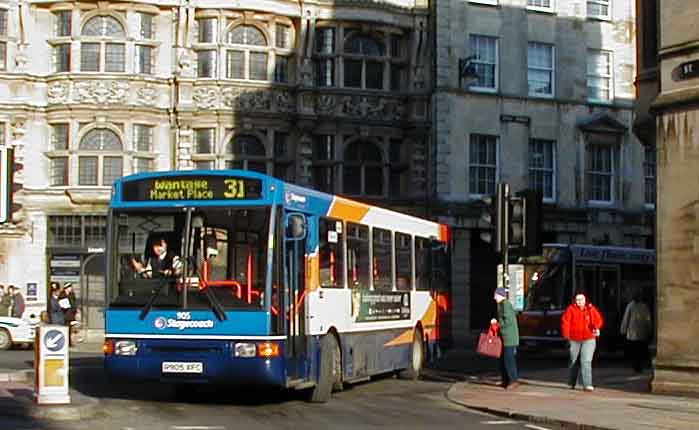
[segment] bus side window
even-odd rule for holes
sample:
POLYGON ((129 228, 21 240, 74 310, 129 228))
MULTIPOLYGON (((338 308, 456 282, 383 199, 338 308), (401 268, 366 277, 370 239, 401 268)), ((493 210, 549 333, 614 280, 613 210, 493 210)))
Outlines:
POLYGON ((368 227, 363 225, 347 223, 347 278, 349 287, 355 289, 369 289, 369 262, 369 250, 368 227))
POLYGON ((391 235, 390 231, 378 228, 372 228, 372 249, 373 253, 372 270, 374 288, 378 290, 392 290, 392 275, 391 252, 391 235))
POLYGON ((412 290, 412 261, 411 257, 412 243, 410 235, 402 233, 395 233, 395 257, 396 279, 396 286, 397 290, 412 290))
POLYGON ((319 251, 320 283, 321 287, 330 288, 340 288, 344 287, 344 281, 343 277, 344 267, 343 242, 344 235, 341 221, 324 218, 319 219, 319 251))
POLYGON ((417 290, 429 290, 430 286, 429 284, 430 274, 430 242, 428 239, 420 237, 415 237, 415 265, 416 287, 417 290))

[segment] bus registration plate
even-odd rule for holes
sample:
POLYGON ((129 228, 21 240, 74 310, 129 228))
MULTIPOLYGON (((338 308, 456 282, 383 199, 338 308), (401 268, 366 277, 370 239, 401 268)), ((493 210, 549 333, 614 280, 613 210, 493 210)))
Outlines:
POLYGON ((162 373, 196 373, 198 374, 203 373, 203 362, 162 362, 162 373))

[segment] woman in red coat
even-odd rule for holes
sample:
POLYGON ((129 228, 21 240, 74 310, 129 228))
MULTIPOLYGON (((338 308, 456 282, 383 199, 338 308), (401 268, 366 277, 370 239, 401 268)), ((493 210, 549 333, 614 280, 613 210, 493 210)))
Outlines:
POLYGON ((570 354, 569 365, 569 378, 568 383, 571 389, 575 388, 580 370, 584 391, 593 391, 592 378, 592 361, 596 345, 596 340, 604 323, 601 315, 597 308, 587 302, 586 297, 583 293, 576 293, 575 298, 575 303, 569 305, 562 317, 562 336, 569 340, 569 350, 570 354), (581 361, 578 369, 578 357, 581 361))

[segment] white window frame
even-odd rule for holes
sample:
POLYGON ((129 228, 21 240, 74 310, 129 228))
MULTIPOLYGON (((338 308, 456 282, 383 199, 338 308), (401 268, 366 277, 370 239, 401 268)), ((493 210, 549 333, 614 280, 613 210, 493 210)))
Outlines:
POLYGON ((540 93, 532 92, 532 89, 529 85, 529 76, 527 76, 528 86, 528 93, 530 97, 545 98, 553 98, 555 94, 555 83, 556 77, 555 72, 556 66, 555 49, 555 45, 546 43, 530 41, 527 46, 527 72, 528 74, 530 69, 536 71, 545 71, 550 73, 550 85, 551 91, 548 93, 540 93), (537 67, 530 65, 530 55, 529 48, 533 45, 537 45, 549 47, 551 61, 550 68, 537 67))
POLYGON ((488 87, 478 86, 478 84, 469 85, 469 90, 480 92, 497 93, 499 86, 499 41, 498 37, 479 34, 469 34, 469 48, 471 51, 470 55, 475 56, 471 45, 472 39, 475 37, 493 40, 495 45, 494 54, 495 58, 493 63, 473 58, 470 62, 475 65, 481 64, 494 66, 494 87, 488 87))
POLYGON ((500 145, 499 136, 479 133, 473 133, 468 136, 468 161, 467 170, 468 181, 466 185, 467 186, 468 194, 471 198, 475 199, 490 195, 490 193, 486 194, 476 193, 471 190, 471 171, 474 167, 475 169, 488 168, 493 168, 494 170, 493 195, 499 179, 499 173, 500 153, 499 149, 500 145), (494 139, 494 145, 495 163, 494 165, 486 164, 482 164, 471 158, 471 147, 473 144, 473 137, 480 136, 494 139))
POLYGON ((614 61, 613 52, 608 50, 594 49, 588 49, 587 54, 587 66, 586 85, 587 99, 589 102, 605 104, 612 104, 615 96, 614 91, 614 61), (609 99, 601 99, 591 98, 589 94, 590 84, 591 78, 607 79, 608 83, 609 99), (590 63, 595 55, 606 55, 608 58, 608 73, 599 75, 590 73, 590 63))
POLYGON ((613 145, 601 145, 593 143, 588 143, 586 146, 585 156, 586 160, 585 171, 586 195, 588 204, 593 205, 607 206, 613 204, 616 200, 616 191, 617 173, 616 158, 617 146, 613 145), (603 148, 607 149, 610 159, 610 171, 608 172, 590 170, 589 165, 590 151, 593 149, 599 149, 603 148), (600 200, 596 198, 600 196, 591 196, 591 191, 587 188, 592 186, 589 177, 593 175, 604 176, 608 176, 610 180, 609 185, 609 200, 600 200))
POLYGON ((586 14, 587 18, 602 20, 612 20, 612 0, 587 0, 585 5, 586 9, 586 14), (591 15, 588 13, 590 4, 598 5, 603 6, 607 6, 607 15, 591 15))
POLYGON ((526 9, 535 11, 553 13, 555 12, 555 1, 557 0, 547 0, 549 1, 549 5, 547 8, 546 6, 530 5, 529 2, 531 0, 527 0, 527 4, 526 9))
POLYGON ((529 143, 529 162, 528 166, 530 187, 534 189, 535 188, 531 178, 533 172, 542 172, 551 176, 551 196, 547 196, 544 189, 541 190, 543 197, 543 202, 552 203, 556 201, 557 191, 557 144, 556 140, 532 138, 529 143), (533 142, 540 142, 544 145, 551 145, 551 167, 545 166, 541 167, 537 166, 532 166, 531 161, 534 153, 532 149, 533 142))

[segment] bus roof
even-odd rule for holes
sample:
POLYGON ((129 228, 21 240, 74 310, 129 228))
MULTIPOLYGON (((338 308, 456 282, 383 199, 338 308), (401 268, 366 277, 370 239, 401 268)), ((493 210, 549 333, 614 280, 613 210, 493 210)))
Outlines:
POLYGON ((355 223, 359 223, 374 227, 400 231, 445 242, 449 240, 449 230, 447 226, 439 223, 327 193, 289 183, 261 173, 243 170, 192 170, 190 171, 167 171, 143 173, 126 176, 115 181, 111 207, 116 208, 156 208, 190 206, 248 205, 253 204, 264 205, 281 204, 290 209, 355 223), (241 198, 224 198, 224 193, 231 190, 223 182, 228 181, 240 181, 248 194, 243 193, 241 198), (178 190, 183 187, 195 188, 209 197, 183 198, 184 193, 178 190), (134 183, 132 195, 130 200, 124 198, 129 183, 134 183), (172 179, 171 183, 164 183, 158 179, 172 179), (210 182, 208 178, 221 178, 216 182, 210 182), (160 192, 165 194, 156 194, 158 199, 148 197, 160 192), (251 182, 259 180, 259 185, 251 182))

